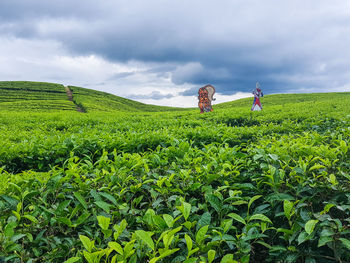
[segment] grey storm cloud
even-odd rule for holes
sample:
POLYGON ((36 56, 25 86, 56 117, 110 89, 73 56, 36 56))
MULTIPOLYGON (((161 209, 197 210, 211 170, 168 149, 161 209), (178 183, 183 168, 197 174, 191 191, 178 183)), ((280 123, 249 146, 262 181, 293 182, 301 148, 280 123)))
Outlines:
MULTIPOLYGON (((172 82, 177 85, 188 84, 198 85, 213 84, 219 93, 230 94, 240 91, 251 91, 255 85, 258 80, 266 93, 276 93, 301 90, 324 91, 349 85, 350 81, 350 5, 349 1, 303 0, 290 1, 270 0, 266 1, 254 0, 221 1, 185 0, 174 1, 154 0, 145 1, 141 0, 94 1, 90 0, 71 1, 65 0, 58 1, 2 0, 0 4, 0 34, 23 38, 53 40, 60 42, 72 55, 85 55, 96 54, 110 61, 125 62, 133 60, 157 64, 156 72, 161 76, 169 74, 172 82)), ((196 88, 182 91, 181 95, 192 95, 196 93, 196 88)), ((152 93, 154 98, 164 96, 157 93, 152 93)))

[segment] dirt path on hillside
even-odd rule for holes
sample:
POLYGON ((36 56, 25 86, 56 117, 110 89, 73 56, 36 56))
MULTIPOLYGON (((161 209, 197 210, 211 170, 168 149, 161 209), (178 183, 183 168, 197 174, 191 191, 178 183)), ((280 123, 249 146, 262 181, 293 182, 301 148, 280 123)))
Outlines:
POLYGON ((71 89, 67 86, 64 86, 65 89, 68 97, 68 100, 73 102, 75 105, 78 112, 80 112, 84 113, 85 111, 79 106, 77 104, 73 99, 73 93, 71 89))
POLYGON ((68 98, 68 100, 73 102, 73 93, 66 85, 65 88, 68 98))

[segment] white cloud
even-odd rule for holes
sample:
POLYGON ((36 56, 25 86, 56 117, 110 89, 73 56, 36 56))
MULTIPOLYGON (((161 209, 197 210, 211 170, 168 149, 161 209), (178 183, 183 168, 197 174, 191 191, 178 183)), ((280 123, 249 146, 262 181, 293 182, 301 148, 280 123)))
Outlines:
POLYGON ((0 80, 28 80, 56 82, 101 90, 125 97, 141 98, 153 94, 156 99, 144 101, 155 104, 196 107, 196 96, 180 96, 176 94, 193 95, 200 86, 210 83, 217 88, 217 103, 246 95, 254 86, 256 81, 260 81, 266 93, 326 91, 350 91, 350 2, 339 0, 281 1, 239 0, 205 1, 135 0, 129 1, 121 0, 85 1, 3 0, 0 5, 0 80))
MULTIPOLYGON (((119 96, 128 97, 134 96, 137 100, 142 101, 142 99, 138 99, 136 95, 145 94, 145 95, 154 94, 155 98, 175 96, 180 92, 189 87, 188 85, 176 85, 171 82, 170 75, 164 74, 160 77, 157 71, 153 72, 148 72, 160 65, 153 63, 146 63, 135 61, 131 61, 124 63, 111 62, 96 55, 80 56, 71 56, 62 46, 59 42, 44 40, 29 40, 14 38, 6 38, 2 37, 0 40, 0 48, 3 52, 0 53, 0 64, 1 80, 25 80, 51 82, 60 83, 66 85, 74 85, 108 92, 119 96)), ((184 107, 180 99, 171 101, 175 106, 184 107)), ((152 103, 161 106, 163 102, 153 99, 152 103)))
POLYGON ((189 80, 195 76, 202 74, 204 69, 202 65, 200 63, 196 62, 192 62, 184 65, 178 66, 174 72, 172 74, 172 81, 176 84, 181 84, 185 83, 189 80))

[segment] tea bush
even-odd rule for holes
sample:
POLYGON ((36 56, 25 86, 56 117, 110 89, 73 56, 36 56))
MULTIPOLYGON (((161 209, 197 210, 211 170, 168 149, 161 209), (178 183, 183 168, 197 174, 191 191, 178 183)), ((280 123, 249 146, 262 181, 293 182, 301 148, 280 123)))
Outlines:
POLYGON ((350 162, 350 107, 340 94, 326 94, 319 101, 311 99, 309 95, 278 95, 264 97, 267 106, 260 112, 249 112, 250 99, 216 106, 214 112, 200 115, 197 110, 157 112, 106 112, 91 111, 85 114, 74 112, 59 112, 41 113, 0 111, 0 214, 0 259, 6 262, 187 262, 350 262, 350 162))

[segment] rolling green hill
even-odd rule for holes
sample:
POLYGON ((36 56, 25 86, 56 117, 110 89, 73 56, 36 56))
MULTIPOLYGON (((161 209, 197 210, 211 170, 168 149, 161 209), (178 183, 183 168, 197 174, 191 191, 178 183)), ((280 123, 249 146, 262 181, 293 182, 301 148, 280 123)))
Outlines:
POLYGON ((146 104, 117 96, 104 92, 78 87, 72 86, 68 86, 73 92, 74 99, 78 105, 82 105, 89 112, 94 112, 98 111, 107 112, 118 111, 141 112, 147 112, 170 111, 182 111, 187 109, 181 108, 169 107, 152 105, 146 104))
MULTIPOLYGON (((43 82, 15 81, 0 81, 0 110, 15 111, 59 111, 63 110, 68 111, 76 111, 78 105, 87 112, 111 112, 115 111, 132 112, 150 112, 173 111, 184 111, 193 110, 193 108, 180 108, 150 105, 117 96, 104 92, 73 86, 67 86, 73 92, 73 101, 68 100, 67 94, 64 86, 60 84, 47 83, 43 82)), ((330 100, 335 105, 342 100, 345 101, 350 99, 350 92, 345 92, 341 93, 325 93, 303 94, 280 94, 268 95, 262 98, 262 102, 264 107, 276 108, 288 105, 297 104, 302 107, 302 105, 309 105, 315 102, 320 103, 324 102, 331 105, 330 100)), ((250 109, 252 98, 247 98, 234 101, 216 104, 212 107, 216 110, 222 110, 232 108, 250 109)))
MULTIPOLYGON (((263 107, 278 106, 284 106, 299 103, 304 103, 325 102, 329 102, 333 101, 335 106, 337 104, 336 101, 342 100, 346 101, 350 101, 350 92, 334 92, 332 93, 312 93, 290 94, 277 94, 267 95, 261 98, 262 104, 263 102, 263 107)), ((220 103, 214 106, 219 109, 225 109, 233 107, 247 107, 251 106, 253 99, 251 98, 246 98, 228 102, 220 103)))
POLYGON ((66 92, 62 85, 49 83, 20 81, 4 81, 0 83, 0 110, 17 111, 24 111, 28 110, 33 111, 47 111, 66 110, 73 111, 77 108, 72 101, 68 101, 66 92))
POLYGON ((0 84, 0 110, 15 111, 55 111, 59 110, 72 111, 77 111, 77 105, 87 112, 94 112, 98 111, 107 112, 119 111, 130 112, 138 112, 177 111, 182 111, 187 109, 150 105, 123 98, 107 93, 79 87, 69 86, 69 88, 73 93, 73 101, 69 101, 64 85, 40 82, 16 81, 2 81, 0 84))

